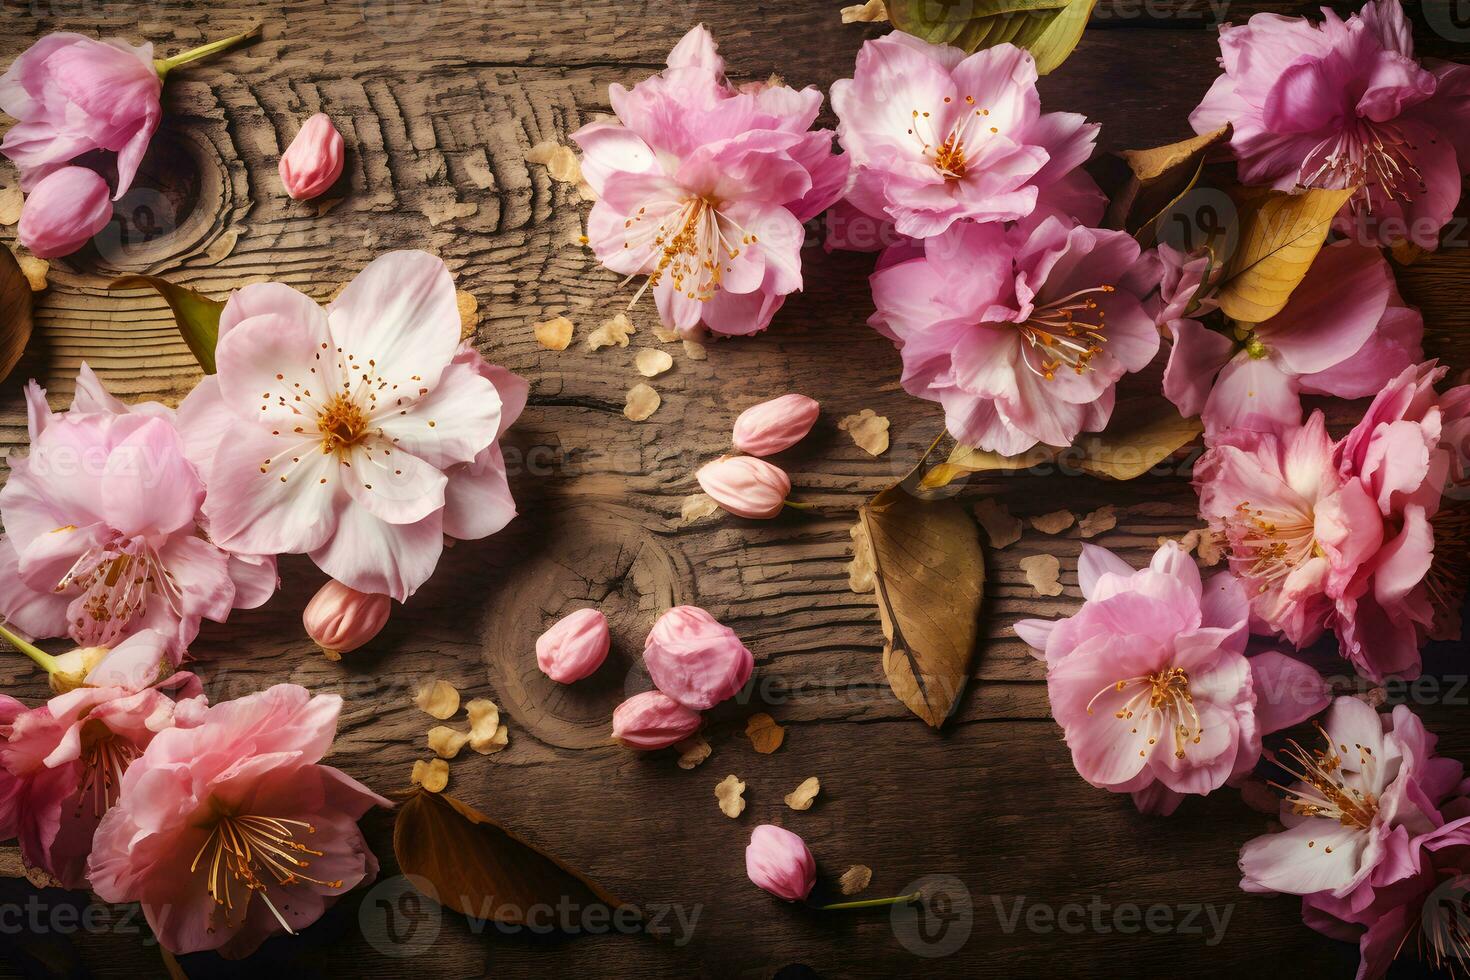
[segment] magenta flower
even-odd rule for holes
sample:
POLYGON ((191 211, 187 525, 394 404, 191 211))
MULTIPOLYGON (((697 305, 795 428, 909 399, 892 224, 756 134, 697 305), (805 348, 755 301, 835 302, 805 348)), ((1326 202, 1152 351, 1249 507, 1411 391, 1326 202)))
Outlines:
POLYGON ((1010 44, 999 44, 968 56, 958 48, 935 45, 898 32, 865 42, 858 55, 853 78, 834 81, 831 92, 840 141, 851 161, 855 176, 844 203, 878 221, 892 222, 898 235, 920 239, 942 234, 957 220, 1006 221, 1026 217, 1044 205, 1089 224, 1099 221, 1106 203, 1089 177, 1077 168, 1090 157, 1098 128, 1076 113, 1042 113, 1036 88, 1037 72, 1031 53, 1010 44))
POLYGON ((810 87, 797 91, 777 82, 731 87, 709 31, 698 25, 669 53, 667 70, 628 89, 613 84, 608 93, 618 119, 587 124, 571 136, 583 149, 582 174, 599 198, 589 217, 587 236, 597 258, 611 270, 627 276, 646 276, 665 324, 686 333, 702 322, 716 333, 743 335, 765 330, 787 295, 802 288, 800 251, 804 238, 803 222, 817 215, 841 194, 847 171, 846 159, 833 153, 831 131, 810 129, 823 101, 820 91, 810 87))
POLYGON ((17 239, 36 256, 47 259, 68 255, 77 250, 109 223, 113 212, 109 189, 103 178, 93 171, 80 167, 69 166, 55 170, 39 181, 25 200, 17 230, 17 239))
POLYGON ((754 665, 753 655, 734 632, 700 607, 676 606, 661 614, 645 640, 644 659, 652 681, 659 690, 680 704, 697 711, 706 710, 738 693, 750 679, 754 665))
POLYGON ((107 902, 141 902, 149 925, 164 947, 178 954, 213 949, 230 958, 247 956, 272 934, 296 931, 314 922, 336 898, 376 875, 378 865, 355 822, 371 807, 392 805, 350 777, 318 762, 332 746, 342 701, 337 695, 312 696, 303 687, 285 684, 201 711, 190 728, 177 727, 158 734, 123 775, 119 797, 97 829, 88 868, 92 889, 107 902))
POLYGON ((1240 583, 1224 572, 1203 583, 1193 560, 1172 541, 1159 548, 1148 568, 1136 570, 1103 548, 1085 544, 1077 568, 1085 602, 1077 614, 1058 621, 1022 620, 1014 628, 1047 665, 1048 692, 1054 717, 1063 728, 1077 771, 1093 786, 1130 794, 1140 811, 1168 815, 1190 794, 1204 795, 1251 771, 1261 755, 1261 735, 1298 723, 1327 706, 1328 689, 1316 672, 1281 653, 1264 652, 1247 659, 1248 603, 1240 583))
POLYGON ((1068 447, 1080 432, 1102 430, 1112 413, 1117 379, 1148 364, 1157 350, 1160 336, 1141 301, 1159 282, 1156 265, 1126 233, 1066 225, 1052 217, 1033 228, 963 222, 919 245, 893 246, 870 279, 877 310, 868 323, 896 344, 905 363, 901 382, 908 393, 943 404, 949 433, 962 444, 1007 454, 1020 453, 1039 443, 1068 447))
POLYGON ((277 586, 274 558, 226 553, 212 541, 199 511, 205 487, 188 458, 169 409, 154 402, 127 406, 107 393, 91 370, 83 364, 71 410, 52 415, 43 390, 33 382, 27 388, 31 450, 29 457, 11 457, 11 476, 0 494, 0 514, 7 532, 0 540, 0 615, 33 637, 70 635, 80 646, 110 646, 139 629, 154 628, 168 638, 174 659, 180 658, 197 633, 202 619, 225 621, 232 608, 252 608, 266 602, 277 586))
POLYGON ((197 678, 189 672, 165 672, 167 649, 164 636, 144 629, 118 644, 85 676, 86 685, 52 698, 42 707, 27 710, 12 698, 0 698, 0 838, 18 837, 26 865, 48 872, 69 888, 86 888, 86 866, 96 827, 117 798, 123 774, 158 733, 177 724, 189 724, 205 705, 197 678))
POLYGON ((1339 230, 1360 229, 1361 240, 1378 245, 1406 240, 1433 250, 1461 195, 1461 176, 1470 166, 1470 67, 1440 62, 1421 64, 1413 59, 1412 32, 1397 0, 1374 0, 1346 20, 1324 7, 1322 23, 1260 13, 1241 26, 1220 27, 1221 61, 1224 72, 1189 118, 1197 133, 1211 132, 1228 122, 1234 127, 1231 143, 1244 182, 1290 190, 1303 187, 1360 188, 1339 217, 1339 230))
POLYGON ((229 549, 266 554, 307 552, 327 574, 357 591, 404 600, 428 579, 438 561, 446 534, 455 538, 479 538, 500 530, 515 514, 497 441, 524 404, 526 384, 508 372, 486 364, 473 349, 459 345, 460 321, 452 278, 443 261, 423 251, 388 252, 367 266, 326 309, 283 283, 249 285, 233 294, 221 316, 216 375, 206 378, 185 400, 179 411, 190 452, 210 487, 203 507, 215 539, 229 549))

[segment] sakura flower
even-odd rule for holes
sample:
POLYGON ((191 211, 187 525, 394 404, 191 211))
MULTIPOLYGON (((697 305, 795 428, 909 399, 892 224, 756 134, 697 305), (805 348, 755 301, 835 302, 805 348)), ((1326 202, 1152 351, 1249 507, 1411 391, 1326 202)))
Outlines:
POLYGON ((400 251, 381 256, 365 268, 326 309, 284 283, 253 284, 233 293, 221 316, 216 375, 206 378, 185 400, 179 411, 190 454, 210 488, 203 507, 213 536, 222 546, 247 553, 308 553, 321 569, 351 589, 403 601, 430 577, 446 537, 477 538, 496 532, 515 515, 497 439, 526 400, 524 382, 459 344, 460 324, 452 278, 441 259, 421 251, 400 251))
POLYGON ((1140 301, 1159 281, 1156 266, 1127 233, 1069 226, 1050 217, 1032 229, 963 222, 917 246, 893 246, 870 279, 876 310, 868 324, 896 344, 905 363, 901 383, 910 394, 943 404, 949 433, 960 443, 1006 454, 1020 453, 1039 443, 1067 447, 1080 432, 1102 430, 1112 414, 1117 379, 1150 363, 1160 341, 1152 318, 1140 301))
POLYGON ((815 885, 815 860, 802 838, 789 830, 770 824, 761 824, 754 829, 745 853, 747 876, 754 884, 781 899, 792 902, 805 901, 815 885))
POLYGON ((167 671, 166 638, 151 630, 142 630, 117 645, 87 674, 86 685, 50 699, 44 706, 28 710, 9 697, 0 697, 0 727, 5 737, 0 743, 0 837, 18 837, 26 865, 48 872, 69 888, 86 887, 86 864, 97 825, 117 799, 123 773, 163 729, 185 723, 204 706, 199 683, 192 673, 167 671))
POLYGON ((378 865, 355 823, 371 806, 392 804, 338 770, 318 763, 332 745, 342 701, 337 695, 312 696, 303 687, 285 684, 201 711, 192 728, 178 727, 159 733, 123 775, 119 797, 98 826, 88 869, 92 889, 107 902, 141 902, 147 921, 163 946, 177 954, 212 949, 232 958, 248 955, 273 933, 297 931, 315 921, 339 896, 376 875, 378 865))
POLYGON ((629 277, 647 276, 643 289, 651 288, 664 324, 688 334, 701 322, 717 333, 743 335, 765 330, 787 295, 802 288, 800 252, 804 239, 803 222, 817 215, 842 193, 848 162, 833 153, 831 131, 811 129, 823 98, 814 87, 796 91, 776 81, 734 88, 728 83, 711 34, 700 25, 688 32, 669 54, 666 70, 629 90, 614 84, 608 94, 618 119, 591 123, 571 135, 583 150, 582 175, 599 198, 588 219, 587 238, 597 258, 611 270, 629 277))
POLYGON ((232 608, 254 608, 271 596, 277 584, 274 559, 224 552, 207 536, 199 510, 205 486, 187 458, 170 409, 155 403, 126 406, 107 393, 90 369, 83 364, 71 410, 52 415, 42 389, 32 381, 27 389, 31 454, 10 460, 11 476, 0 494, 0 515, 7 533, 0 541, 0 615, 33 637, 70 635, 81 646, 110 646, 139 629, 153 628, 166 636, 176 660, 196 635, 202 619, 225 621, 232 608))
POLYGON ((1287 829, 1255 838, 1244 845, 1239 858, 1243 889, 1255 892, 1280 892, 1307 896, 1306 907, 1342 917, 1361 911, 1373 901, 1377 890, 1405 876, 1415 859, 1413 839, 1445 824, 1439 806, 1460 783, 1464 773, 1460 763, 1433 754, 1437 740, 1407 707, 1400 705, 1389 715, 1380 715, 1363 701, 1348 696, 1335 699, 1322 727, 1323 748, 1310 750, 1294 742, 1279 763, 1296 777, 1282 802, 1281 819, 1287 829))
POLYGON ((1220 27, 1222 74, 1189 118, 1196 132, 1207 134, 1228 122, 1234 127, 1231 143, 1244 183, 1270 185, 1279 189, 1359 187, 1339 218, 1341 231, 1357 226, 1366 242, 1385 245, 1405 240, 1433 250, 1461 195, 1461 174, 1470 169, 1470 67, 1446 63, 1414 61, 1411 29, 1397 0, 1374 0, 1345 20, 1325 7, 1321 24, 1272 14, 1257 14, 1244 25, 1220 27))
POLYGON ((1047 682, 1054 718, 1062 726, 1078 772, 1093 786, 1131 794, 1140 811, 1170 814, 1188 794, 1206 794, 1251 770, 1261 755, 1261 735, 1297 723, 1326 706, 1328 689, 1316 672, 1279 653, 1265 652, 1246 659, 1248 605, 1242 586, 1228 573, 1219 573, 1203 584, 1194 561, 1172 540, 1158 549, 1148 568, 1136 570, 1106 550, 1085 543, 1077 570, 1086 602, 1076 615, 1057 621, 1026 620, 1016 623, 1016 631, 1048 665, 1047 682))
POLYGON ((1090 225, 1101 218, 1105 200, 1079 166, 1091 155, 1098 127, 1076 113, 1042 113, 1036 88, 1037 70, 1030 52, 1005 42, 972 54, 896 32, 865 42, 858 55, 853 78, 834 81, 831 93, 840 139, 855 172, 844 203, 876 220, 892 222, 898 235, 919 239, 942 234, 956 221, 1010 221, 1031 215, 1040 202, 1056 194, 1055 209, 1090 225))

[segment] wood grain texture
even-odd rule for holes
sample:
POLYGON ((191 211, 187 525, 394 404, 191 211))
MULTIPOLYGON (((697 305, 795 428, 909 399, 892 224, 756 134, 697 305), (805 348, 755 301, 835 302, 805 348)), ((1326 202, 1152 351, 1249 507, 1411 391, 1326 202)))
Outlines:
MULTIPOLYGON (((1018 617, 1066 615, 1076 608, 1076 529, 1052 538, 1029 528, 1019 543, 988 555, 987 617, 970 687, 946 730, 932 733, 893 698, 880 670, 882 638, 873 599, 848 590, 849 531, 861 502, 903 474, 942 426, 937 409, 900 391, 898 355, 866 326, 871 256, 805 251, 805 284, 763 336, 712 344, 704 361, 667 344, 676 366, 652 381, 664 404, 643 424, 621 415, 637 349, 656 345, 652 303, 639 304, 632 346, 586 353, 581 339, 630 297, 576 242, 588 206, 523 156, 609 109, 605 87, 646 77, 689 24, 707 23, 739 80, 779 73, 791 84, 825 86, 849 73, 857 47, 884 27, 839 24, 836 2, 740 3, 711 0, 306 0, 105 4, 88 0, 4 2, 0 57, 6 64, 40 34, 60 29, 154 41, 165 55, 264 23, 261 42, 169 78, 165 122, 124 209, 133 229, 53 265, 30 351, 0 393, 0 446, 25 445, 21 381, 33 375, 64 405, 85 359, 122 398, 178 401, 199 375, 158 296, 104 288, 120 272, 162 273, 213 296, 270 277, 324 299, 381 251, 419 247, 439 253, 480 304, 479 349, 532 381, 531 404, 506 441, 520 517, 492 540, 459 544, 371 647, 329 664, 302 635, 299 610, 323 577, 303 558, 283 561, 283 591, 264 608, 205 628, 195 649, 211 697, 222 700, 288 680, 347 699, 333 763, 384 792, 405 785, 432 721, 409 701, 419 681, 438 676, 501 705, 512 736, 504 753, 455 761, 450 790, 634 902, 698 915, 690 942, 609 935, 562 939, 500 933, 424 907, 396 892, 389 813, 364 820, 388 890, 352 896, 300 939, 275 941, 245 966, 202 955, 181 958, 189 975, 742 977, 801 976, 849 977, 1317 974, 1348 975, 1355 956, 1302 927, 1294 900, 1247 896, 1236 889, 1238 845, 1268 824, 1230 793, 1188 802, 1168 821, 1137 816, 1127 799, 1091 789, 1077 777, 1047 707, 1041 670, 1010 631, 1018 617), (648 687, 637 657, 655 615, 677 602, 697 602, 735 629, 757 655, 756 695, 710 713, 711 759, 686 772, 668 755, 637 756, 607 743, 610 710, 628 693, 648 687), (777 822, 806 837, 828 886, 854 862, 874 868, 870 895, 892 894, 929 873, 956 876, 972 894, 973 933, 948 956, 918 956, 887 912, 824 915, 780 904, 745 881, 742 848, 756 823, 777 822), (681 523, 696 466, 722 450, 739 409, 792 389, 819 398, 824 414, 811 438, 778 458, 811 511, 759 523, 718 516, 681 523), (1018 899, 1026 903, 1230 907, 1225 934, 1084 929, 1005 927, 1018 899), (326 214, 281 193, 275 163, 302 121, 317 110, 330 114, 348 142, 348 165, 326 214), (536 671, 531 643, 557 617, 588 603, 607 611, 615 638, 609 663, 589 681, 561 688, 536 671), (877 459, 858 449, 835 422, 866 407, 892 419, 892 447, 877 459), (1019 559, 1044 552, 1062 559, 1064 594, 1043 599, 1027 583, 1019 559), (789 731, 775 755, 756 755, 742 733, 746 716, 766 709, 789 731), (537 346, 530 325, 559 313, 578 324, 572 347, 558 354, 537 346), (747 781, 747 811, 736 821, 718 813, 712 787, 729 772, 747 781), (810 812, 789 812, 781 798, 813 774, 823 792, 810 812), (388 935, 375 927, 387 902, 415 928, 388 935)), ((1043 104, 1100 120, 1105 150, 1159 144, 1188 135, 1187 115, 1216 74, 1211 8, 1197 0, 1105 0, 1072 60, 1042 82, 1043 104)), ((966 498, 993 495, 1022 517, 1115 504, 1119 524, 1094 540, 1140 563, 1161 535, 1179 535, 1196 524, 1187 464, 1122 486, 1082 477, 1026 474, 970 480, 966 498)), ((1470 240, 1464 232, 1438 256, 1400 272, 1402 291, 1426 312, 1429 352, 1466 366, 1470 240)), ((122 925, 74 938, 84 965, 96 976, 161 974, 158 952, 122 925)), ((1470 758, 1464 708, 1423 708, 1445 751, 1470 758)), ((0 660, 5 690, 32 701, 45 691, 21 660, 0 660)), ((1284 1, 1231 4, 1230 19, 1316 6, 1284 1)), ((1424 50, 1453 57, 1464 43, 1419 23, 1424 50)))

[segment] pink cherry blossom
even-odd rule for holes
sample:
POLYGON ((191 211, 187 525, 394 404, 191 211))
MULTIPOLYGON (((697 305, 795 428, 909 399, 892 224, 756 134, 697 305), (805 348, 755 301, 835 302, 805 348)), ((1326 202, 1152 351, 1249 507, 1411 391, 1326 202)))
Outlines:
POLYGON ((772 456, 793 446, 809 433, 819 414, 820 406, 815 400, 797 393, 790 393, 750 406, 738 416, 733 427, 732 444, 736 450, 755 456, 772 456))
POLYGON ((198 632, 201 619, 225 621, 232 608, 254 608, 270 597, 277 585, 274 558, 227 553, 215 544, 199 511, 205 485, 188 459, 171 410, 154 402, 127 406, 107 393, 91 370, 83 364, 71 410, 52 415, 43 390, 33 382, 27 388, 31 450, 28 457, 11 457, 11 476, 0 494, 0 511, 7 533, 0 541, 0 614, 33 637, 70 635, 81 646, 110 646, 141 628, 154 628, 168 637, 176 660, 198 632))
POLYGON ((1243 182, 1290 190, 1301 187, 1360 188, 1339 217, 1340 230, 1360 229, 1362 241, 1382 245, 1407 240, 1433 250, 1461 195, 1461 174, 1470 169, 1470 66, 1413 59, 1412 31, 1397 0, 1374 0, 1345 20, 1324 7, 1322 22, 1259 13, 1244 25, 1220 27, 1222 74, 1189 118, 1197 133, 1207 133, 1229 123, 1234 127, 1231 142, 1243 182))
POLYGON ((343 653, 354 651, 372 640, 386 624, 391 612, 391 602, 387 596, 361 593, 334 580, 328 580, 303 609, 303 627, 329 660, 338 660, 343 653))
POLYGON ((587 238, 598 259, 611 270, 629 277, 646 276, 665 324, 687 334, 702 323, 716 333, 743 335, 765 330, 787 295, 801 288, 802 223, 817 215, 841 194, 847 173, 847 159, 833 153, 831 130, 811 130, 823 97, 812 87, 797 91, 775 81, 735 87, 728 83, 711 34, 700 25, 690 30, 669 54, 666 70, 628 89, 613 84, 608 92, 617 119, 590 123, 571 135, 583 149, 582 175, 599 198, 588 219, 587 238))
POLYGON ((705 710, 737 694, 750 678, 754 664, 753 656, 734 632, 703 609, 692 606, 676 606, 664 613, 655 623, 646 640, 644 658, 651 678, 658 689, 681 704, 696 710, 705 710))
POLYGON ((792 902, 805 901, 815 885, 815 860, 801 837, 787 829, 763 823, 754 829, 745 853, 747 875, 751 882, 777 897, 792 902))
POLYGON ((308 200, 326 192, 340 177, 344 164, 344 140, 329 117, 323 113, 316 113, 307 120, 280 159, 278 169, 284 189, 293 200, 308 200))
POLYGON ((610 650, 611 640, 609 625, 605 615, 596 609, 584 608, 575 611, 560 619, 537 638, 535 645, 537 664, 548 677, 560 683, 568 684, 592 675, 604 662, 610 650))
POLYGON ((1023 620, 1014 628, 1048 666, 1047 681, 1053 715, 1063 728, 1077 771, 1093 786, 1131 794, 1140 811, 1168 814, 1189 794, 1204 795, 1251 771, 1261 755, 1261 736, 1303 720, 1327 705, 1328 689, 1316 672, 1281 653, 1263 652, 1247 659, 1248 603, 1240 582, 1223 572, 1203 583, 1193 559, 1172 540, 1159 548, 1148 567, 1139 571, 1104 549, 1085 544, 1077 567, 1085 603, 1076 615, 1057 621, 1023 620))
POLYGON ((284 684, 200 711, 191 728, 178 727, 159 733, 124 774, 117 802, 98 825, 88 869, 92 889, 107 902, 141 902, 148 923, 164 947, 178 954, 212 949, 232 958, 248 955, 273 933, 297 931, 313 922, 341 895, 376 876, 378 865, 355 823, 373 805, 392 805, 344 773, 318 762, 332 746, 342 702, 338 695, 312 695, 300 686, 284 684))
POLYGON ((460 323, 452 277, 442 260, 423 251, 386 253, 368 265, 326 309, 287 285, 272 282, 248 286, 233 293, 221 316, 216 375, 204 379, 179 408, 189 450, 210 488, 203 507, 213 535, 225 548, 253 553, 308 553, 322 570, 353 589, 403 601, 429 578, 442 552, 444 537, 479 538, 498 531, 516 514, 497 440, 525 403, 526 384, 459 343, 460 323))
POLYGON ((734 515, 752 519, 768 519, 777 516, 783 508, 791 487, 789 476, 780 468, 762 459, 750 456, 730 456, 706 464, 697 471, 696 478, 700 486, 721 508, 734 515))
POLYGON ((1102 430, 1111 415, 1118 378, 1146 367, 1158 349, 1159 335, 1141 300, 1157 286, 1157 263, 1126 233, 1068 225, 1049 217, 1032 228, 962 222, 919 246, 893 246, 870 279, 877 310, 868 323, 898 346, 904 365, 901 383, 911 394, 943 404, 949 433, 960 443, 1010 455, 1041 443, 1068 447, 1080 432, 1102 430))
POLYGON ((18 240, 39 258, 52 258, 68 255, 77 250, 109 223, 113 212, 110 192, 103 178, 93 171, 79 167, 64 167, 52 172, 38 182, 24 202, 17 230, 18 240))
POLYGON ((18 837, 26 865, 45 871, 70 888, 86 887, 86 865, 96 827, 118 797, 120 779, 158 733, 177 724, 189 724, 205 705, 197 678, 189 672, 168 672, 165 637, 145 629, 116 645, 86 676, 86 685, 49 699, 46 705, 28 710, 9 697, 0 697, 0 816, 0 837, 18 837))
MULTIPOLYGON (((892 222, 897 235, 920 239, 942 234, 956 221, 1010 221, 1037 212, 1064 213, 1090 225, 1101 218, 1106 201, 1079 166, 1090 157, 1098 128, 1076 113, 1042 113, 1036 88, 1037 72, 1032 54, 1011 44, 998 44, 967 56, 963 51, 896 32, 865 42, 858 55, 853 78, 834 81, 831 92, 840 141, 851 161, 855 178, 844 199, 846 206, 879 222, 892 222)), ((869 248, 846 232, 840 247, 869 248)), ((848 213, 841 224, 854 224, 848 213)))
POLYGON ((648 691, 632 696, 614 710, 612 718, 612 734, 615 739, 632 748, 648 751, 664 748, 674 745, 697 732, 703 722, 699 713, 681 704, 660 691, 648 691))

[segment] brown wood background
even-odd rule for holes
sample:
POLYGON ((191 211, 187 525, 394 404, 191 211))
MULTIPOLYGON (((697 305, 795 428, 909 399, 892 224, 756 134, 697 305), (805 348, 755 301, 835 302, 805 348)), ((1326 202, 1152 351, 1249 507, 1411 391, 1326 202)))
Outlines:
MULTIPOLYGON (((318 656, 300 628, 299 610, 323 577, 304 557, 282 561, 283 589, 265 608, 204 629, 193 652, 216 700, 287 680, 347 698, 333 763, 384 792, 404 785, 431 721, 408 700, 419 681, 436 675, 500 704, 512 733, 505 753, 456 760, 450 790, 643 907, 676 905, 699 919, 687 944, 616 935, 558 939, 499 935, 402 897, 391 851, 391 813, 370 814, 364 824, 388 885, 363 907, 358 892, 300 939, 273 942, 239 975, 772 977, 1206 975, 1351 975, 1356 954, 1305 929, 1293 899, 1246 896, 1236 888, 1237 847, 1269 823, 1228 791, 1189 801, 1169 820, 1138 816, 1126 798, 1091 789, 1076 775, 1047 707, 1042 671, 1009 630, 1018 617, 1063 615, 1076 607, 1076 530, 1055 538, 1035 532, 990 557, 987 628, 968 694, 945 732, 933 733, 892 698, 880 670, 881 637, 873 599, 849 591, 846 570, 856 506, 905 471, 941 425, 936 407, 903 394, 891 345, 866 328, 870 256, 806 251, 805 284, 763 336, 712 345, 702 362, 669 345, 676 367, 653 381, 664 405, 643 424, 621 415, 637 349, 656 345, 652 303, 639 306, 631 348, 585 352, 581 339, 630 295, 575 242, 588 206, 523 158, 532 144, 564 137, 607 105, 606 86, 651 74, 688 25, 707 23, 738 80, 779 73, 791 84, 823 87, 849 73, 859 45, 887 27, 840 24, 837 0, 518 0, 329 0, 115 3, 92 0, 4 0, 0 60, 7 64, 38 36, 57 29, 153 41, 165 55, 264 23, 259 44, 177 73, 166 84, 164 124, 146 160, 139 199, 165 218, 152 241, 115 242, 54 264, 29 353, 0 392, 0 445, 24 447, 23 378, 39 377, 62 406, 83 359, 123 398, 177 401, 200 377, 162 302, 144 292, 108 293, 104 284, 119 271, 159 272, 213 295, 268 277, 325 298, 381 251, 419 247, 439 253, 480 304, 479 349, 532 381, 530 406, 507 440, 520 519, 492 540, 459 544, 375 643, 335 665, 318 656), (775 755, 755 755, 742 729, 755 704, 727 704, 711 715, 712 758, 683 772, 670 754, 638 755, 607 743, 611 708, 645 683, 636 670, 643 637, 658 612, 674 602, 700 603, 738 631, 757 655, 758 698, 788 731, 775 755), (950 956, 920 957, 899 939, 886 910, 824 915, 779 903, 746 881, 742 854, 752 826, 771 820, 801 833, 817 857, 825 886, 853 862, 873 867, 870 896, 893 894, 928 873, 957 876, 971 894, 972 932, 950 956), (819 398, 824 415, 812 437, 780 460, 813 510, 759 523, 718 516, 678 526, 695 467, 718 453, 740 408, 791 389, 819 398), (1231 908, 1223 939, 1176 931, 1006 931, 1002 914, 1025 904, 1088 904, 1231 908), (301 122, 317 110, 330 114, 349 145, 339 204, 325 215, 283 196, 275 163, 301 122), (614 656, 593 679, 563 689, 535 670, 532 640, 559 615, 592 603, 614 624, 614 656), (876 460, 855 447, 835 422, 866 407, 892 419, 893 448, 876 460), (1065 594, 1038 598, 1017 563, 1039 552, 1061 557, 1065 594), (530 324, 560 312, 579 325, 572 349, 548 353, 534 342, 530 324), (730 772, 748 781, 746 813, 733 821, 718 812, 712 787, 730 772), (823 792, 810 812, 790 812, 781 798, 813 774, 823 792), (360 926, 382 920, 382 899, 398 903, 400 933, 360 926)), ((1045 108, 1079 111, 1102 123, 1103 149, 1154 145, 1188 135, 1187 115, 1216 75, 1215 11, 1202 0, 1103 0, 1075 56, 1041 84, 1045 108)), ((976 480, 966 493, 995 495, 1020 516, 1117 504, 1119 526, 1095 540, 1140 563, 1160 537, 1195 525, 1187 468, 1123 485, 1059 476, 976 480)), ((1429 352, 1466 367, 1470 256, 1464 231, 1438 255, 1399 274, 1403 292, 1426 311, 1429 352)), ((66 937, 91 975, 158 975, 164 966, 131 919, 66 937)), ((1414 5, 1423 54, 1470 56, 1470 22, 1447 0, 1414 5)), ((1470 759, 1465 697, 1450 681, 1420 709, 1448 752, 1470 759)), ((39 700, 45 689, 22 659, 0 658, 0 683, 20 697, 39 700)), ((1316 7, 1280 0, 1229 4, 1229 19, 1316 7)), ((183 958, 191 977, 233 972, 213 955, 183 958)), ((1445 673, 1463 677, 1462 646, 1440 657, 1445 673)))

